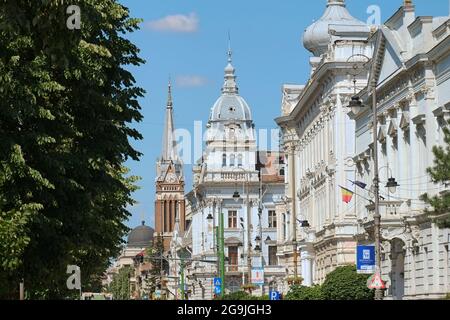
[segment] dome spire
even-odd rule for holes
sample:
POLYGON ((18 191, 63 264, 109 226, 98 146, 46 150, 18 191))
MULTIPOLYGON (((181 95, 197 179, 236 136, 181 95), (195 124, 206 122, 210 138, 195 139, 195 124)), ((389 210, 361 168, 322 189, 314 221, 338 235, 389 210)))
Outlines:
POLYGON ((230 33, 227 35, 229 36, 228 45, 228 53, 227 51, 228 59, 228 64, 225 69, 225 81, 222 89, 222 93, 234 94, 238 94, 238 89, 236 81, 235 70, 235 69, 232 64, 232 57, 231 38, 230 33))
POLYGON ((350 40, 356 36, 359 38, 361 33, 365 33, 369 34, 369 28, 365 23, 353 17, 346 8, 345 0, 328 0, 325 12, 320 19, 316 21, 306 29, 303 38, 303 44, 306 49, 313 53, 314 56, 318 57, 327 52, 329 46, 332 40, 332 36, 330 26, 334 29, 338 27, 346 29, 344 35, 339 36, 340 39, 350 40))

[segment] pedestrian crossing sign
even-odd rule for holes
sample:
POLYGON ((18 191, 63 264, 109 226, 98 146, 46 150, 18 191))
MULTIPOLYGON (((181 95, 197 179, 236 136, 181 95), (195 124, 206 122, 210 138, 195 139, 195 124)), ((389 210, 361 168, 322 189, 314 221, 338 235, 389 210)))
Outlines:
POLYGON ((214 286, 218 286, 220 287, 222 283, 221 278, 214 278, 214 286))
POLYGON ((385 283, 384 282, 381 277, 380 273, 376 272, 373 276, 369 278, 368 283, 368 288, 371 289, 385 289, 386 287, 385 283))

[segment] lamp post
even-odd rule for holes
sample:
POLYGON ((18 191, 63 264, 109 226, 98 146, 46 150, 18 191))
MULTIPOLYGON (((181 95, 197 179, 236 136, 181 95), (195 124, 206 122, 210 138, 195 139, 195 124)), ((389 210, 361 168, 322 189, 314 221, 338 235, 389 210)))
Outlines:
MULTIPOLYGON (((221 279, 221 296, 224 297, 225 282, 224 284, 225 278, 225 266, 224 243, 224 221, 223 212, 221 206, 219 206, 219 225, 216 230, 216 239, 217 245, 216 247, 218 255, 218 272, 221 279)), ((210 213, 207 218, 210 221, 214 219, 214 218, 210 213)))
MULTIPOLYGON (((250 182, 249 181, 248 171, 241 167, 236 168, 244 172, 244 173, 246 177, 246 181, 245 183, 247 188, 246 193, 247 216, 247 284, 251 284, 252 269, 251 252, 252 247, 251 242, 251 234, 250 225, 251 217, 250 200, 249 191, 250 193, 249 186, 250 182)), ((236 201, 238 201, 240 197, 240 195, 238 191, 234 192, 233 197, 236 201)))
MULTIPOLYGON (((380 182, 379 175, 378 148, 378 134, 377 130, 378 124, 377 97, 377 84, 376 79, 372 77, 368 87, 368 95, 372 94, 372 108, 373 124, 372 128, 373 132, 373 141, 374 175, 373 181, 374 187, 374 236, 376 256, 376 265, 377 269, 381 274, 381 234, 380 229, 381 221, 381 217, 379 209, 379 186, 380 182)), ((363 104, 358 96, 353 96, 348 106, 356 116, 357 116, 363 107, 363 104)), ((398 185, 394 178, 390 178, 386 187, 391 191, 394 191, 398 185)), ((375 289, 375 300, 383 300, 383 291, 380 289, 375 289)), ((364 55, 357 55, 365 57, 369 62, 370 58, 364 55)))

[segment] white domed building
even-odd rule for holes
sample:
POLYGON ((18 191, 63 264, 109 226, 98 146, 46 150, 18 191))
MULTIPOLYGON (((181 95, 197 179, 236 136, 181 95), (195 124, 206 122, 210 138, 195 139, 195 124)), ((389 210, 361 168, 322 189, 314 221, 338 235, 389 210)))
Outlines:
POLYGON ((278 233, 278 242, 283 244, 279 254, 284 257, 282 263, 287 266, 289 275, 302 276, 303 284, 309 286, 315 283, 322 283, 327 275, 337 267, 355 262, 356 242, 354 236, 358 229, 354 198, 348 203, 343 203, 340 186, 354 188, 349 180, 355 181, 355 165, 353 159, 355 152, 355 124, 349 116, 347 105, 352 96, 367 85, 368 72, 361 66, 372 58, 372 48, 368 40, 374 29, 351 15, 346 6, 345 0, 328 0, 322 17, 307 27, 303 35, 303 45, 312 55, 310 59, 311 71, 310 78, 305 85, 283 85, 282 115, 276 121, 283 132, 283 143, 288 160, 287 167, 287 185, 285 194, 287 201, 280 203, 277 207, 278 219, 289 221, 288 231, 278 233))
POLYGON ((223 213, 224 229, 224 254, 227 259, 225 266, 225 292, 239 291, 242 285, 247 284, 252 269, 264 270, 266 286, 257 288, 257 293, 263 290, 268 294, 270 279, 284 276, 284 268, 278 264, 276 240, 277 224, 275 213, 275 201, 284 193, 284 174, 279 153, 259 152, 256 140, 256 132, 250 106, 239 93, 230 49, 221 94, 211 108, 207 126, 206 143, 202 158, 194 168, 194 188, 187 196, 189 206, 192 210, 192 225, 186 234, 191 236, 189 248, 192 260, 186 270, 186 281, 191 299, 212 299, 214 295, 213 279, 220 276, 217 260, 219 250, 217 239, 220 213, 223 213))

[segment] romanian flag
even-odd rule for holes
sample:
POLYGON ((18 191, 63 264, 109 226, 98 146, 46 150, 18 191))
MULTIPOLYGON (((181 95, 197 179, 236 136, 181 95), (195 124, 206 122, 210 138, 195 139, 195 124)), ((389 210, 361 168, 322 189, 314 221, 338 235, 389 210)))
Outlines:
POLYGON ((345 188, 341 186, 342 196, 342 198, 343 202, 348 203, 350 203, 352 199, 354 192, 350 191, 350 190, 345 188))

